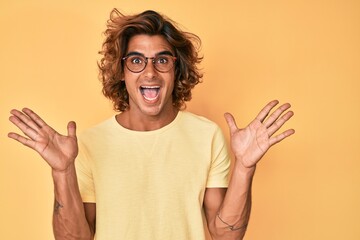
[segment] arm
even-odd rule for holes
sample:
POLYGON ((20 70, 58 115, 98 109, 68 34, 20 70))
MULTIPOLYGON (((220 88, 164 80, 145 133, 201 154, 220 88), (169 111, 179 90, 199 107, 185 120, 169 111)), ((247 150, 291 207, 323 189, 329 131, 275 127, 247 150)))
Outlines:
POLYGON ((35 113, 29 109, 24 108, 22 112, 17 110, 12 110, 9 120, 23 132, 27 137, 22 136, 16 133, 9 133, 8 136, 13 139, 38 152, 45 161, 51 166, 54 185, 55 198, 53 219, 54 233, 56 239, 93 239, 94 225, 88 224, 87 219, 95 218, 95 214, 89 209, 84 208, 79 191, 74 163, 76 157, 78 152, 78 148, 76 134, 76 126, 74 122, 70 122, 67 127, 68 131, 68 136, 61 135, 49 126, 35 113))
POLYGON ((96 205, 88 203, 83 204, 80 194, 74 165, 71 165, 67 171, 63 172, 53 172, 52 174, 54 182, 55 199, 53 217, 53 228, 55 239, 64 239, 89 240, 94 238, 95 230, 95 209, 96 205))
POLYGON ((256 165, 271 146, 281 141, 295 132, 292 128, 276 136, 272 136, 281 126, 293 116, 293 112, 289 111, 284 114, 283 113, 290 108, 290 104, 283 104, 267 118, 270 112, 278 103, 278 101, 272 101, 266 105, 254 120, 245 129, 238 129, 232 114, 226 113, 225 117, 229 126, 231 137, 231 148, 235 157, 235 163, 227 191, 219 189, 207 189, 205 195, 204 204, 209 230, 213 238, 217 240, 224 239, 243 239, 245 234, 250 215, 251 205, 251 187, 256 165))
POLYGON ((205 194, 204 200, 205 212, 208 224, 208 227, 212 237, 214 240, 227 239, 243 239, 246 231, 250 215, 251 205, 251 185, 254 171, 246 171, 239 174, 235 174, 236 168, 235 166, 229 184, 228 189, 222 188, 207 188, 205 194))

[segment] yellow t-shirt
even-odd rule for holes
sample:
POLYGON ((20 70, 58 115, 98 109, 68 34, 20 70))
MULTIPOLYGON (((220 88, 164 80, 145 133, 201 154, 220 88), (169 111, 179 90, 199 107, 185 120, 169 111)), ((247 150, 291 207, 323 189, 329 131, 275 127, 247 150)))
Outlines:
POLYGON ((205 239, 203 205, 204 193, 206 188, 227 187, 227 178, 230 162, 226 143, 219 127, 214 123, 204 118, 188 112, 180 111, 174 121, 162 128, 154 131, 134 131, 121 127, 113 117, 82 133, 79 138, 80 151, 76 163, 78 179, 83 202, 96 202, 96 240, 200 240, 205 239))

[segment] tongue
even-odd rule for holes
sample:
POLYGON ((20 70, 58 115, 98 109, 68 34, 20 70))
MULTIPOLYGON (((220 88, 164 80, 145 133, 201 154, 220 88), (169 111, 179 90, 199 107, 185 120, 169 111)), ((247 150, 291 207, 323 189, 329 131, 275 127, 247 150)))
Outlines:
POLYGON ((146 98, 152 99, 156 97, 158 92, 158 89, 153 88, 155 89, 146 88, 148 89, 143 89, 143 93, 146 98))

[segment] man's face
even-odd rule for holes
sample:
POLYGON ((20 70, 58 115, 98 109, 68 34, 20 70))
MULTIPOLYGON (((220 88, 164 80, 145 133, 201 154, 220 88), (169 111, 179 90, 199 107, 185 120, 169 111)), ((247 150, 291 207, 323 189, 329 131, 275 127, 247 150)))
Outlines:
MULTIPOLYGON (((175 69, 174 67, 167 72, 160 72, 156 70, 150 58, 148 59, 148 63, 143 71, 136 73, 132 72, 124 65, 124 77, 129 97, 130 111, 136 114, 140 114, 139 117, 144 116, 160 117, 174 111, 174 108, 172 104, 172 94, 174 87, 175 69)), ((159 35, 151 36, 142 34, 133 36, 128 43, 128 48, 126 56, 135 56, 151 58, 162 54, 174 56, 173 50, 165 38, 159 35)), ((131 62, 138 62, 137 58, 131 62)))

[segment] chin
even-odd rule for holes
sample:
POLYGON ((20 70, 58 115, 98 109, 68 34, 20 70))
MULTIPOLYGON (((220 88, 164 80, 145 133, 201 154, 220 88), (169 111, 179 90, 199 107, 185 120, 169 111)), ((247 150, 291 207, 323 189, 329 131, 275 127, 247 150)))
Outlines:
POLYGON ((153 106, 149 107, 146 107, 142 108, 141 112, 146 115, 152 116, 156 116, 160 114, 163 110, 161 106, 153 106))

